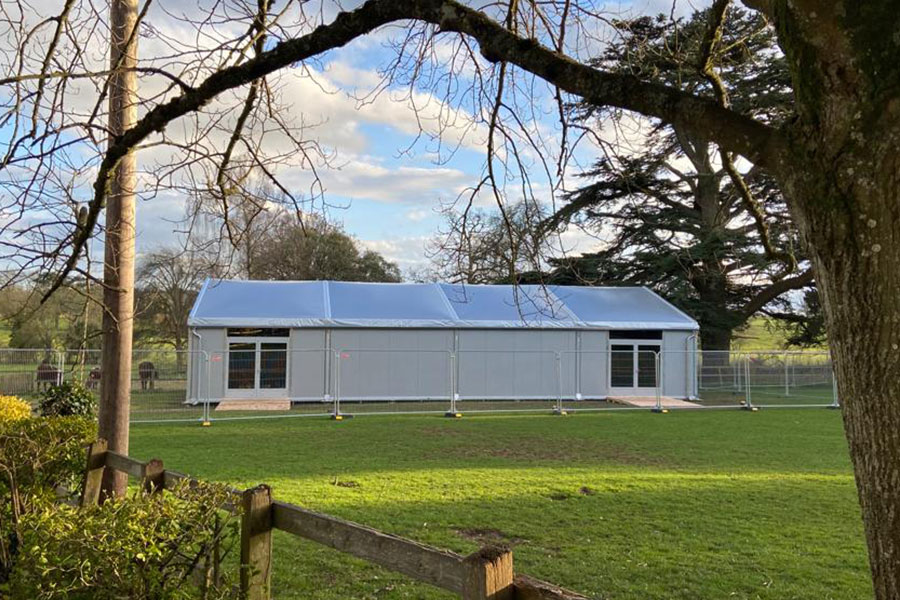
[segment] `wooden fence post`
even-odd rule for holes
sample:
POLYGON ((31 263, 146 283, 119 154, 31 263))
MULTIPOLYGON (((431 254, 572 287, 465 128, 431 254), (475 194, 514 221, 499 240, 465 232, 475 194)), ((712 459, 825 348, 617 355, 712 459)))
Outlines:
POLYGON ((271 488, 266 485, 261 485, 243 492, 242 497, 241 550, 241 566, 240 581, 241 597, 245 600, 270 600, 270 591, 272 560, 272 503, 271 488))
POLYGON ((512 552, 506 549, 491 547, 484 547, 463 559, 466 566, 466 578, 464 583, 463 600, 513 600, 515 590, 513 585, 514 575, 512 552))
POLYGON ((162 491, 165 487, 163 462, 158 459, 152 459, 142 466, 142 472, 141 477, 143 490, 148 493, 157 493, 162 491))
POLYGON ((80 505, 84 507, 91 505, 97 505, 99 502, 103 475, 105 466, 107 447, 107 441, 104 439, 99 439, 88 446, 87 451, 86 469, 83 482, 82 495, 80 505))

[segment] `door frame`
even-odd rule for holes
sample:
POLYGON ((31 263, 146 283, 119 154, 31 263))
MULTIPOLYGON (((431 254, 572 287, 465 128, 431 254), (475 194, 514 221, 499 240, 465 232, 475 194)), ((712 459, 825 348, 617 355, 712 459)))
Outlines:
POLYGON ((288 397, 288 391, 290 387, 290 337, 270 337, 262 336, 258 337, 246 336, 226 337, 226 344, 224 394, 225 398, 241 398, 280 399, 288 397), (255 345, 254 382, 254 388, 229 389, 230 361, 231 343, 251 343, 255 345), (285 388, 278 388, 264 389, 260 388, 261 355, 263 343, 285 343, 285 388))
POLYGON ((656 396, 657 387, 639 387, 639 369, 638 350, 639 346, 658 346, 658 360, 655 365, 659 391, 662 393, 663 381, 662 350, 662 340, 634 339, 609 339, 607 347, 607 387, 609 396, 656 396), (612 347, 617 345, 632 346, 633 360, 632 387, 616 387, 612 385, 613 352, 612 347))

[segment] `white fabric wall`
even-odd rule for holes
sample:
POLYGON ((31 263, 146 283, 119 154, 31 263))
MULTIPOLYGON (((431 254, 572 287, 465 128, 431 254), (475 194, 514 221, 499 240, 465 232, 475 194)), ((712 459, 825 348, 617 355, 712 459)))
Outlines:
POLYGON ((461 398, 482 399, 527 399, 531 398, 556 399, 558 392, 556 353, 560 352, 560 367, 562 374, 562 392, 565 398, 573 396, 575 385, 575 331, 561 330, 463 330, 458 331, 459 392, 461 398))
POLYGON ((331 331, 333 349, 340 358, 339 370, 340 396, 342 400, 367 399, 433 399, 450 400, 450 352, 453 347, 453 331, 448 329, 432 330, 398 329, 335 329, 331 331))
POLYGON ((608 350, 609 337, 607 331, 586 330, 581 332, 580 375, 580 391, 584 399, 605 399, 608 394, 608 379, 609 375, 608 368, 608 350))
POLYGON ((330 362, 327 349, 326 329, 292 329, 290 335, 288 359, 289 378, 288 376, 289 396, 292 400, 324 400, 329 393, 328 378, 328 369, 330 362))
MULTIPOLYGON (((455 369, 460 399, 555 399, 558 393, 556 353, 560 354, 562 398, 572 400, 579 391, 584 399, 606 398, 608 391, 608 331, 575 330, 369 329, 332 329, 305 328, 292 330, 289 347, 289 395, 292 400, 322 400, 335 389, 330 380, 338 372, 332 360, 340 360, 340 390, 342 399, 449 399, 451 367, 455 369), (455 348, 458 363, 451 365, 450 354, 455 348), (330 345, 331 352, 322 351, 330 345)), ((227 360, 226 330, 222 328, 198 328, 202 345, 191 335, 188 398, 201 400, 206 397, 206 367, 199 351, 206 351, 210 357, 210 398, 216 401, 224 397, 227 360)), ((689 394, 695 377, 692 354, 686 351, 691 331, 664 331, 663 336, 663 395, 682 398, 689 394)))

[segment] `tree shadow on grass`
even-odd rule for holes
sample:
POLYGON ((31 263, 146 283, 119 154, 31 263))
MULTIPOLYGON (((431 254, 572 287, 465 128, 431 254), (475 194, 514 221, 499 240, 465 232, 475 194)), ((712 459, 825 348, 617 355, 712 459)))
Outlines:
MULTIPOLYGON (((810 481, 720 480, 689 486, 623 487, 606 491, 594 480, 594 494, 583 494, 568 478, 529 493, 521 490, 470 500, 393 502, 389 499, 353 503, 321 501, 316 508, 393 533, 466 554, 483 542, 512 542, 517 571, 552 581, 597 598, 638 599, 800 598, 804 599, 871 597, 863 534, 851 484, 810 481)), ((303 541, 277 536, 275 582, 280 598, 397 597, 447 597, 406 579, 303 541)), ((303 494, 281 493, 276 485, 275 495, 300 504, 303 494)), ((413 486, 409 495, 420 493, 413 486)))

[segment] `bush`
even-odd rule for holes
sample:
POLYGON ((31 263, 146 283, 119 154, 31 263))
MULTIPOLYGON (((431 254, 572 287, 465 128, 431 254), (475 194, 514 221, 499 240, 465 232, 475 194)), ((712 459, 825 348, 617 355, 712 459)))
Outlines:
POLYGON ((31 417, 31 406, 26 402, 14 396, 6 396, 0 395, 0 426, 6 423, 25 419, 31 417))
POLYGON ((24 419, 4 423, 0 430, 0 583, 6 579, 21 541, 21 519, 45 503, 56 499, 56 488, 77 490, 80 486, 85 466, 85 445, 96 438, 96 426, 92 421, 78 417, 57 417, 24 419))
POLYGON ((224 487, 206 483, 191 486, 184 480, 172 490, 154 494, 139 492, 126 499, 109 500, 99 506, 82 509, 64 505, 48 505, 24 519, 24 536, 11 587, 13 597, 43 600, 86 598, 105 600, 126 598, 138 600, 203 598, 210 599, 238 598, 229 582, 210 582, 208 578, 196 576, 197 567, 209 566, 213 556, 229 554, 238 539, 239 522, 233 513, 226 513, 219 508, 230 494, 224 487))
POLYGON ((40 413, 45 416, 77 416, 89 418, 94 418, 96 414, 96 399, 91 391, 87 390, 84 386, 76 382, 66 381, 58 385, 53 386, 41 392, 40 405, 40 413))

